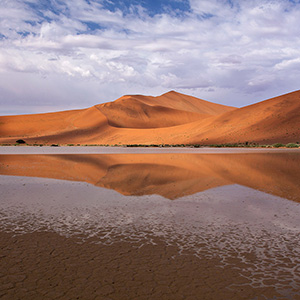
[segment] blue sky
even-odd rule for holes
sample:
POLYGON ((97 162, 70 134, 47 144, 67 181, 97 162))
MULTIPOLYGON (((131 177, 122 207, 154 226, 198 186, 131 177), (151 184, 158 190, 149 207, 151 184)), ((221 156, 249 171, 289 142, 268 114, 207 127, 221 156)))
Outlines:
POLYGON ((214 102, 240 107, 281 94, 300 89, 300 1, 276 0, 249 1, 225 0, 167 0, 163 1, 111 0, 46 0, 0 0, 0 115, 11 114, 44 112, 87 107, 100 103, 114 100, 125 94, 139 94, 158 95, 170 90, 174 90, 214 102))

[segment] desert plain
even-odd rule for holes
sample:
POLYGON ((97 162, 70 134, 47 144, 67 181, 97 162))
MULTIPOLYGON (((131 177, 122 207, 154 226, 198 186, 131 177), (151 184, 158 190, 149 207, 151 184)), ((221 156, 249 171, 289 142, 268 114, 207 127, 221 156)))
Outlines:
POLYGON ((88 109, 45 114, 0 117, 0 143, 7 145, 0 148, 0 299, 229 299, 300 299, 300 150, 297 146, 300 139, 300 92, 295 92, 242 108, 223 106, 174 92, 157 97, 136 95, 123 97, 111 103, 100 104, 88 109), (280 143, 285 144, 294 143, 296 148, 227 148, 121 147, 127 145, 216 145, 228 143, 244 146, 280 143), (11 146, 20 138, 28 145, 36 144, 41 146, 11 146), (83 145, 76 147, 49 147, 53 145, 83 145), (115 145, 119 147, 82 146, 91 145, 115 145))

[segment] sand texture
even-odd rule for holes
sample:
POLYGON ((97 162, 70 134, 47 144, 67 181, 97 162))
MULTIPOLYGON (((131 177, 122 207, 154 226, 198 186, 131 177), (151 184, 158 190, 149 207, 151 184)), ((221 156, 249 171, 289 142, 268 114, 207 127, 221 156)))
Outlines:
POLYGON ((175 258, 178 250, 173 246, 168 246, 158 238, 154 239, 155 245, 148 245, 142 246, 124 242, 114 243, 113 245, 79 244, 73 239, 67 239, 53 233, 36 233, 16 236, 6 233, 0 233, 1 249, 2 257, 6 258, 0 261, 1 273, 0 283, 2 287, 0 294, 1 299, 43 299, 47 300, 60 299, 139 300, 157 299, 168 300, 188 300, 201 299, 205 300, 242 299, 264 299, 265 295, 282 299, 282 295, 276 291, 276 287, 259 287, 255 289, 251 288, 250 281, 239 275, 232 266, 221 268, 219 259, 200 260, 191 253, 175 258), (239 288, 226 289, 229 285, 239 284, 239 288), (4 270, 8 270, 9 276, 3 276, 4 270))
POLYGON ((69 144, 156 144, 203 144, 203 145, 240 142, 270 143, 277 142, 287 143, 300 141, 300 91, 284 95, 241 108, 235 108, 213 103, 172 91, 157 97, 136 95, 124 96, 113 102, 97 105, 86 109, 44 114, 0 117, 0 143, 9 143, 14 144, 17 139, 22 139, 31 144, 37 143, 48 144, 54 143, 69 144))

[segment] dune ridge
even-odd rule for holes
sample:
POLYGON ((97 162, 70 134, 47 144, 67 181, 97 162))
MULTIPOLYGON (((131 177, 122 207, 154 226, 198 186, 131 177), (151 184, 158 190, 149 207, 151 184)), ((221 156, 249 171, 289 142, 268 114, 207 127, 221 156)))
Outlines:
POLYGON ((300 90, 240 108, 236 108, 213 103, 172 91, 157 97, 138 95, 126 95, 113 102, 101 104, 85 109, 43 114, 12 116, 0 116, 0 143, 14 144, 17 139, 22 139, 31 144, 37 143, 48 144, 54 143, 67 144, 107 144, 111 145, 134 144, 199 144, 204 145, 226 143, 272 143, 276 142, 287 143, 300 141, 300 90))

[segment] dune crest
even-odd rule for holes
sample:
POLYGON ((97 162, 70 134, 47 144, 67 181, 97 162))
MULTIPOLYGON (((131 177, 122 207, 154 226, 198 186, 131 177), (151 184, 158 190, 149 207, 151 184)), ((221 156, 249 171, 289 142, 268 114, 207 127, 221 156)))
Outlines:
POLYGON ((107 118, 110 125, 115 127, 126 128, 158 128, 169 127, 188 123, 200 120, 232 110, 235 108, 213 103, 172 91, 157 97, 138 95, 128 95, 120 98, 113 102, 97 105, 96 106, 107 118))
POLYGON ((67 144, 107 144, 111 145, 134 144, 199 144, 203 145, 227 143, 244 143, 249 142, 262 144, 279 142, 283 143, 300 142, 300 90, 241 108, 236 108, 213 103, 172 91, 157 97, 138 95, 126 95, 113 102, 96 105, 86 109, 34 115, 6 116, 0 117, 0 143, 14 144, 16 140, 22 139, 31 144, 37 143, 48 144, 54 143, 67 144))

